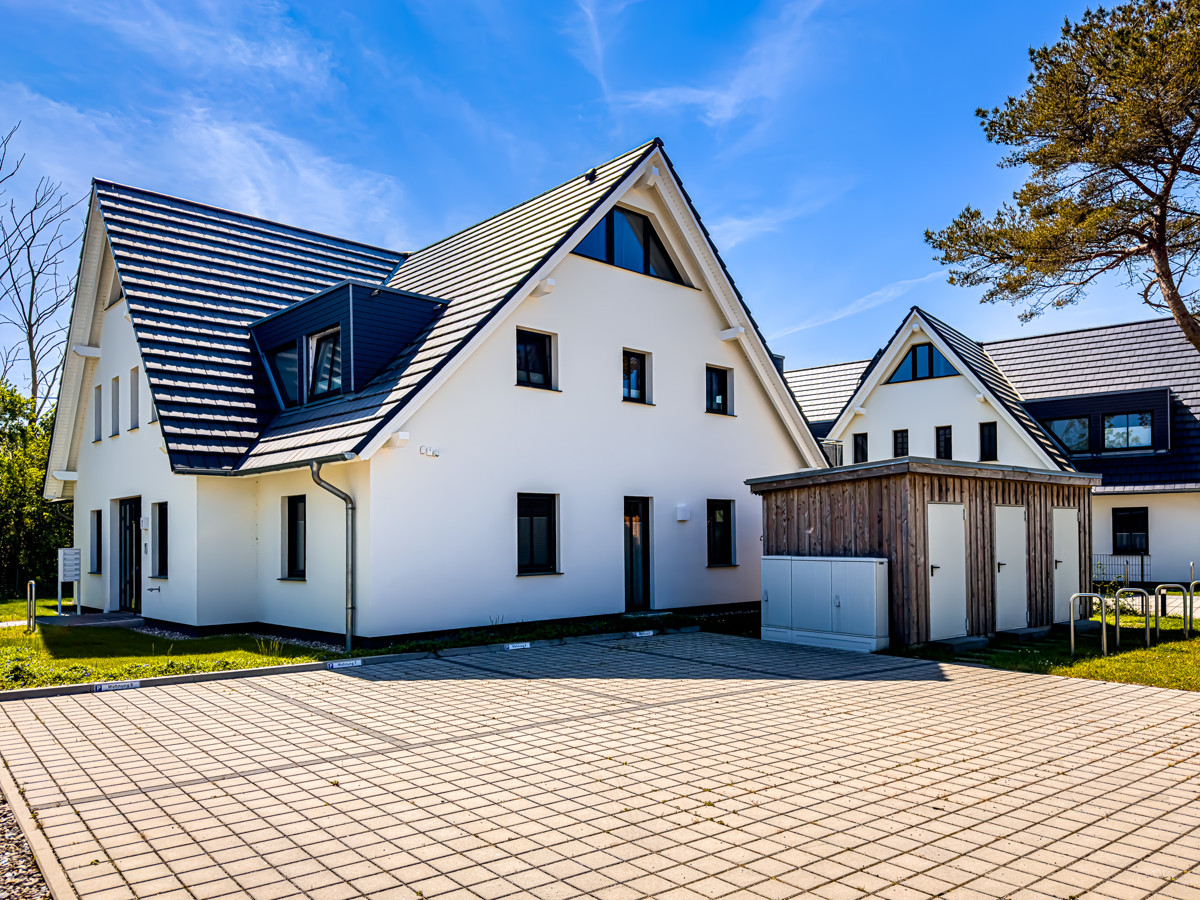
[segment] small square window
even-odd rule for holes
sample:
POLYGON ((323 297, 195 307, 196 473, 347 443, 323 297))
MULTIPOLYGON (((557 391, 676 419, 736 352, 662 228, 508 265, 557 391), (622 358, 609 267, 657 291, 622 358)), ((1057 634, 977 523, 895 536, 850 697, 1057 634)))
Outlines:
POLYGON ((707 503, 707 523, 708 567, 735 565, 734 516, 734 500, 717 500, 709 499, 707 503))
POLYGON ((853 463, 865 463, 869 461, 868 450, 868 433, 857 433, 853 435, 853 463))
POLYGON ((648 366, 648 358, 647 354, 626 350, 623 353, 623 401, 642 403, 649 403, 648 366))
POLYGON ((1135 554, 1139 555, 1148 553, 1148 508, 1114 508, 1112 512, 1113 554, 1135 554))
POLYGON ((552 574, 557 572, 556 544, 557 540, 557 496, 552 494, 518 494, 517 513, 517 571, 518 575, 552 574))
POLYGON ((907 429, 893 430, 893 457, 903 457, 909 455, 909 434, 907 429))
POLYGON ((285 521, 284 526, 284 577, 291 579, 306 579, 306 495, 293 495, 284 498, 285 521))
POLYGON ((709 365, 706 369, 706 412, 720 414, 731 415, 732 407, 730 393, 730 370, 709 365))
POLYGON ((997 422, 984 422, 979 425, 980 443, 980 461, 998 461, 998 451, 997 422))
POLYGON ((936 457, 939 459, 953 459, 952 430, 952 426, 942 426, 936 428, 935 432, 936 450, 936 457))
POLYGON ((552 336, 548 334, 528 331, 518 329, 516 333, 517 343, 517 385, 549 389, 554 389, 553 377, 552 336))

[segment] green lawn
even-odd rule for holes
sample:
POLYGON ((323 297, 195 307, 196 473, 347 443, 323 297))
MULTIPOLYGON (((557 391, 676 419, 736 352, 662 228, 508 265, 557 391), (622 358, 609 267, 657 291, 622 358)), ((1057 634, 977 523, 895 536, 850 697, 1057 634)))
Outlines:
MULTIPOLYGON (((0 622, 17 620, 24 621, 26 616, 26 601, 23 599, 0 602, 0 622)), ((48 598, 36 600, 37 615, 44 616, 57 614, 57 598, 48 598)), ((63 604, 64 612, 69 613, 73 611, 71 598, 64 598, 63 604)))
MULTIPOLYGON (((1122 615, 1119 650, 1115 642, 1116 631, 1110 614, 1108 625, 1108 657, 1101 656, 1099 632, 1076 632, 1076 656, 1071 658, 1067 633, 1057 629, 1045 638, 1007 645, 994 643, 986 650, 963 654, 959 661, 980 662, 996 668, 1188 690, 1200 691, 1200 638, 1193 629, 1190 639, 1183 638, 1183 621, 1181 617, 1164 617, 1160 619, 1161 641, 1154 644, 1154 625, 1151 617, 1151 648, 1144 648, 1144 618, 1122 615)), ((949 661, 956 659, 951 652, 934 648, 911 648, 902 654, 949 661)))
POLYGON ((245 636, 216 636, 174 641, 117 628, 78 627, 74 628, 46 626, 27 636, 22 628, 0 628, 0 689, 100 681, 133 680, 155 676, 249 668, 319 660, 329 655, 312 649, 275 641, 265 641, 245 636))

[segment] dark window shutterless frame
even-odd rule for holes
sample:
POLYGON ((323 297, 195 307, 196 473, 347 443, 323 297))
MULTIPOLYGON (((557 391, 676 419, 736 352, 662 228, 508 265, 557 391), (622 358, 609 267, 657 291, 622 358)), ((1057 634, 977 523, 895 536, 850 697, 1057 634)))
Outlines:
POLYGON ((557 531, 557 496, 552 494, 517 494, 517 575, 552 574, 558 572, 556 551, 557 531))
POLYGON ((996 422, 984 422, 979 424, 980 452, 980 461, 998 461, 998 439, 996 422))
POLYGON ((679 284, 684 282, 647 216, 615 206, 576 246, 574 253, 629 270, 679 284))
POLYGON ((940 426, 935 429, 936 457, 939 459, 953 459, 952 430, 952 426, 940 426))
POLYGON ((731 566, 735 564, 734 543, 734 502, 730 500, 718 500, 708 499, 707 504, 707 558, 709 567, 731 566))
POLYGON ((307 400, 311 401, 342 392, 342 367, 340 337, 340 328, 310 336, 311 373, 307 400))
POLYGON ((909 455, 909 434, 907 429, 893 430, 893 457, 903 457, 909 455))
POLYGON ((868 452, 868 433, 857 433, 853 435, 853 463, 864 463, 869 461, 868 452))
POLYGON ((706 412, 727 415, 731 413, 731 406, 729 394, 729 370, 709 365, 706 369, 706 412))
POLYGON ((286 512, 285 535, 286 543, 285 566, 285 578, 301 580, 306 578, 306 495, 294 495, 286 497, 286 512))
POLYGON ((648 367, 646 354, 625 350, 623 354, 623 370, 622 399, 627 402, 644 403, 649 403, 648 384, 648 367))
POLYGON ((1113 554, 1145 554, 1149 552, 1148 543, 1148 508, 1114 508, 1112 512, 1113 554))
POLYGON ((552 335, 518 329, 516 333, 516 368, 518 385, 546 389, 554 389, 553 378, 552 335))

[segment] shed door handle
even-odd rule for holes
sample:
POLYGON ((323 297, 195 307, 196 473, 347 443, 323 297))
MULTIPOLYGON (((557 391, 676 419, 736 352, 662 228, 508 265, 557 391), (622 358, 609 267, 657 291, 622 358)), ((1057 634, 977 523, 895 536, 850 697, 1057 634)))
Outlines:
POLYGON ((997 562, 997 571, 998 571, 1006 565, 1006 563, 1001 562, 997 562))
POLYGON ((1056 569, 1062 562, 1062 560, 1055 559, 1054 561, 1054 565, 1056 569))
POLYGON ((930 573, 931 577, 936 573, 934 572, 942 567, 936 565, 930 565, 930 573))

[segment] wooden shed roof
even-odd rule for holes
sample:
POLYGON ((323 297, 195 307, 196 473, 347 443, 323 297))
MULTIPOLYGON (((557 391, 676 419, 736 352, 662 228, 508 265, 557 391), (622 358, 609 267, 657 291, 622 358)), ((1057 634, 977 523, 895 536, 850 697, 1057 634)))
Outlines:
POLYGON ((910 456, 831 468, 808 470, 788 474, 747 479, 745 483, 757 494, 788 488, 840 483, 867 479, 909 474, 939 475, 1007 481, 1048 482, 1086 486, 1098 486, 1102 475, 1020 467, 990 463, 968 462, 910 456))

